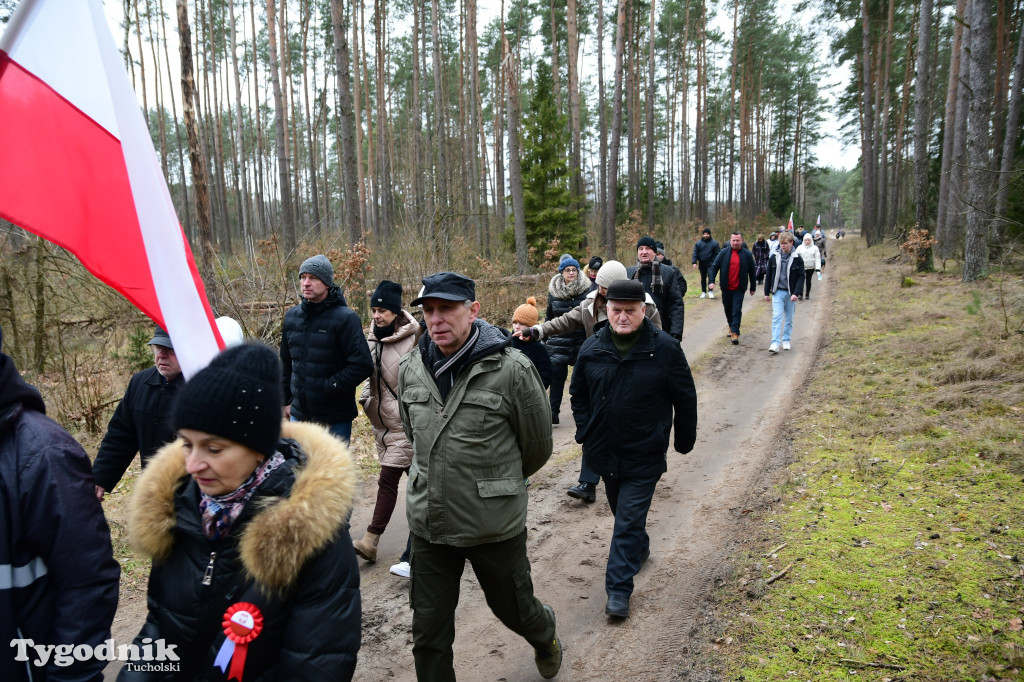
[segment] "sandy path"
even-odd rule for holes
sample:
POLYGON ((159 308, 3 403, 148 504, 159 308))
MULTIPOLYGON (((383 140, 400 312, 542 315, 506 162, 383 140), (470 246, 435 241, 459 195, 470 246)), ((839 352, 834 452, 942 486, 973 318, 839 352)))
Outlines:
MULTIPOLYGON (((686 456, 669 452, 669 470, 660 481, 649 516, 652 557, 635 580, 631 619, 617 623, 605 618, 604 572, 613 521, 600 484, 597 502, 590 506, 566 496, 565 490, 576 483, 581 449, 574 440, 567 388, 561 413, 563 423, 554 427, 555 453, 548 465, 531 479, 528 544, 537 596, 555 608, 565 656, 558 680, 665 680, 701 678, 702 663, 690 652, 690 636, 699 628, 702 611, 717 579, 727 577, 735 540, 743 534, 746 511, 760 504, 781 461, 775 443, 786 415, 779 408, 799 400, 799 380, 817 356, 821 330, 827 322, 831 276, 816 283, 813 300, 798 304, 792 351, 768 354, 771 309, 760 294, 746 298, 740 346, 729 344, 721 302, 688 296, 684 348, 697 384, 699 424, 696 448, 686 456)), ((355 679, 414 681, 408 582, 387 572, 404 548, 407 531, 402 494, 392 522, 380 542, 378 564, 362 563, 363 639, 355 679)), ((470 567, 466 566, 457 618, 455 657, 458 678, 469 682, 539 680, 530 646, 502 626, 488 609, 470 567)), ((145 594, 141 593, 123 601, 113 628, 117 641, 130 641, 145 617, 145 594)), ((359 537, 370 519, 376 492, 376 480, 364 483, 353 514, 352 533, 359 537)))

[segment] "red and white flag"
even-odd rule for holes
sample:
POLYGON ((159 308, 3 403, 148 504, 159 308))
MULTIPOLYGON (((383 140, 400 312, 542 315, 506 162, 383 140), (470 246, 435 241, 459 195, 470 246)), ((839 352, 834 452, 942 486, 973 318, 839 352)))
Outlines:
POLYGON ((789 232, 793 232, 794 231, 793 218, 793 214, 791 211, 787 228, 789 232))
POLYGON ((23 0, 0 39, 0 216, 71 251, 89 271, 116 290, 168 331, 186 379, 205 366, 223 345, 188 244, 178 220, 145 121, 98 0, 23 0))

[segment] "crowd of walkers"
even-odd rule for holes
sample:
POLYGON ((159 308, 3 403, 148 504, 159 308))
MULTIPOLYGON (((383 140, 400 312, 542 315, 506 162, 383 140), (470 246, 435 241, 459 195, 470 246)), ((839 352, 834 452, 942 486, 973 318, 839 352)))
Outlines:
MULTIPOLYGON (((76 441, 47 417, 40 393, 22 380, 10 358, 0 352, 0 631, 13 646, 0 660, 0 680, 99 679, 108 659, 94 654, 107 640, 117 602, 119 571, 100 502, 119 482, 137 453, 143 467, 128 504, 128 534, 133 547, 151 560, 146 623, 122 655, 119 679, 347 680, 354 674, 361 637, 360 562, 377 563, 379 540, 392 519, 404 474, 408 531, 404 551, 389 571, 410 581, 413 662, 419 680, 454 680, 455 613, 464 566, 469 561, 494 616, 533 647, 538 673, 547 680, 558 673, 563 655, 554 610, 535 594, 526 549, 529 478, 548 462, 570 370, 571 421, 582 450, 579 481, 567 494, 591 504, 602 481, 614 519, 606 568, 607 617, 628 619, 635 576, 652 551, 645 521, 670 448, 687 454, 696 444, 696 389, 682 346, 687 281, 657 240, 645 235, 636 242, 636 265, 563 254, 548 283, 543 321, 534 296, 514 310, 509 329, 486 322, 473 280, 453 271, 430 274, 406 308, 401 284, 382 280, 370 296, 369 333, 346 301, 326 256, 312 256, 298 268, 300 303, 285 313, 279 349, 243 339, 240 326, 225 317, 217 321, 228 347, 186 382, 180 372, 171 338, 159 327, 150 342, 154 365, 132 376, 92 464, 76 441), (358 482, 348 447, 358 403, 371 425, 380 469, 370 522, 357 540, 348 531, 358 482)), ((722 248, 706 228, 693 246, 691 267, 701 273, 700 299, 721 297, 732 343, 738 345, 744 295, 760 286, 773 307, 770 351, 790 350, 796 301, 807 299, 826 259, 824 232, 807 232, 797 247, 791 231, 758 235, 751 250, 737 231, 722 248)))

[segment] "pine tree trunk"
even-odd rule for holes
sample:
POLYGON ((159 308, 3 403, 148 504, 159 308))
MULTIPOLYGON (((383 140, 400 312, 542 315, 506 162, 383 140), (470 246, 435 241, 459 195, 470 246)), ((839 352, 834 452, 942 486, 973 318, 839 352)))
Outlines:
POLYGON ((994 228, 995 243, 1000 243, 1006 218, 1014 158, 1021 114, 1022 98, 1024 91, 1024 30, 1019 34, 1012 81, 1015 85, 1012 91, 1007 113, 1004 139, 996 199, 994 228))
POLYGON ((387 99, 386 83, 386 37, 385 33, 386 19, 386 3, 382 0, 378 0, 374 15, 376 32, 377 89, 377 146, 379 179, 378 184, 378 195, 380 206, 378 233, 385 244, 389 242, 394 220, 395 211, 390 158, 387 142, 387 113, 385 104, 387 99))
POLYGON ((599 225, 603 228, 599 230, 601 244, 607 248, 607 216, 609 212, 609 204, 607 171, 608 165, 608 134, 606 116, 606 105, 603 62, 604 44, 604 5, 603 0, 598 0, 598 107, 599 146, 598 191, 599 225))
POLYGON ((525 219, 525 208, 523 186, 520 162, 521 152, 519 137, 519 94, 517 78, 517 63, 511 52, 507 38, 503 37, 503 60, 506 64, 509 157, 509 177, 513 211, 517 274, 526 275, 529 269, 528 252, 525 219))
POLYGON ((361 229, 355 149, 355 123, 353 113, 353 108, 347 32, 344 20, 346 14, 341 0, 331 0, 332 23, 339 98, 339 124, 341 131, 341 163, 343 178, 343 192, 345 207, 344 215, 351 247, 361 239, 361 229))
POLYGON ((625 30, 626 0, 618 0, 615 47, 615 59, 613 101, 613 112, 608 164, 608 200, 605 217, 605 229, 607 256, 610 260, 616 258, 616 239, 615 228, 619 151, 622 127, 623 61, 625 30))
POLYGON ((296 234, 292 211, 292 202, 290 180, 290 163, 286 146, 286 122, 280 72, 280 63, 278 55, 275 0, 266 0, 269 46, 270 67, 275 110, 276 151, 278 158, 279 189, 281 200, 280 218, 282 223, 285 251, 290 254, 296 244, 296 234))
POLYGON ((738 20, 739 0, 734 0, 734 14, 730 84, 729 136, 727 164, 728 179, 726 201, 729 210, 733 210, 733 190, 734 176, 735 110, 736 79, 738 55, 738 20))
POLYGON ((956 102, 954 131, 946 214, 943 232, 938 234, 940 255, 944 260, 954 258, 962 254, 962 244, 966 197, 967 131, 970 102, 970 47, 971 33, 968 27, 972 8, 972 0, 966 0, 964 7, 959 63, 959 83, 956 102))
MULTIPOLYGON (((915 218, 918 229, 927 230, 930 237, 935 233, 928 212, 928 132, 931 115, 929 110, 930 84, 928 80, 930 51, 929 46, 932 12, 932 0, 922 0, 919 12, 919 29, 917 53, 917 81, 915 87, 914 151, 915 179, 915 218)), ((917 271, 927 271, 932 269, 932 249, 928 248, 918 253, 917 271)))
MULTIPOLYGON (((578 50, 579 44, 577 6, 577 0, 568 0, 567 7, 568 55, 567 72, 570 108, 571 148, 570 158, 571 186, 581 217, 585 206, 581 145, 581 110, 579 76, 579 59, 578 50)), ((586 234, 585 224, 581 224, 582 232, 586 234)))
POLYGON ((963 282, 971 282, 987 275, 988 253, 987 240, 991 209, 991 170, 989 164, 991 109, 992 82, 990 69, 992 61, 992 31, 991 20, 992 0, 973 0, 970 27, 970 76, 971 92, 967 142, 969 162, 967 194, 968 198, 963 275, 963 282))
POLYGON ((195 197, 201 258, 200 263, 200 271, 205 284, 209 301, 212 309, 217 313, 218 299, 212 261, 213 253, 210 208, 205 164, 203 160, 194 108, 194 83, 192 69, 191 31, 188 19, 187 0, 176 0, 181 69, 181 82, 183 102, 183 116, 186 129, 195 197))
MULTIPOLYGON (((436 186, 434 203, 435 207, 433 219, 435 238, 440 237, 440 243, 447 244, 447 220, 445 216, 449 205, 447 179, 447 169, 444 108, 440 31, 441 18, 438 0, 431 0, 432 16, 432 41, 434 84, 434 138, 436 165, 435 172, 436 186)), ((511 135, 513 124, 510 120, 509 127, 511 135)))
POLYGON ((871 86, 872 67, 870 37, 870 28, 868 8, 868 0, 862 0, 862 174, 863 185, 862 206, 862 233, 870 247, 876 243, 876 226, 873 219, 876 211, 875 197, 876 179, 874 171, 875 156, 874 145, 874 123, 873 96, 871 86))
POLYGON ((654 83, 655 67, 654 53, 655 33, 655 0, 651 0, 650 13, 650 27, 648 65, 648 84, 646 96, 646 169, 647 201, 647 214, 648 232, 653 235, 655 224, 655 183, 654 170, 655 166, 654 121, 654 102, 656 95, 654 83))
POLYGON ((228 3, 230 24, 229 32, 232 66, 234 78, 235 98, 235 133, 236 143, 234 148, 235 154, 233 165, 235 169, 234 178, 237 201, 238 218, 242 233, 244 248, 249 257, 253 257, 250 241, 250 222, 248 212, 248 203, 247 156, 244 140, 243 114, 240 77, 237 52, 236 22, 234 2, 228 3))
POLYGON ((312 216, 312 234, 316 239, 322 233, 317 172, 315 126, 311 115, 308 52, 308 38, 311 13, 308 0, 303 0, 300 9, 300 17, 302 34, 303 100, 306 120, 309 167, 312 216))

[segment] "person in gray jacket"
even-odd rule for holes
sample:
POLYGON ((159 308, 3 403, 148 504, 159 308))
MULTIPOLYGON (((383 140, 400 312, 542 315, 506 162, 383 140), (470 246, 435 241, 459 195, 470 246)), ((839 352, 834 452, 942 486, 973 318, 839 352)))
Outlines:
POLYGON ((535 598, 526 547, 527 478, 539 470, 552 455, 550 405, 537 369, 523 353, 512 348, 504 332, 480 319, 474 281, 458 273, 440 272, 423 279, 424 291, 410 305, 421 305, 427 330, 416 347, 400 361, 399 390, 402 425, 414 449, 407 487, 407 513, 412 539, 410 603, 413 610, 413 653, 418 681, 455 681, 453 661, 456 610, 461 579, 467 559, 472 566, 491 609, 504 625, 527 640, 535 650, 535 663, 545 680, 557 675, 563 654, 555 629, 555 611, 535 598))

